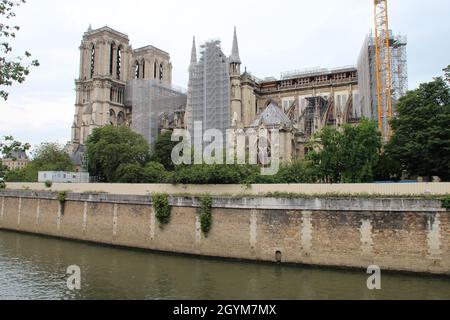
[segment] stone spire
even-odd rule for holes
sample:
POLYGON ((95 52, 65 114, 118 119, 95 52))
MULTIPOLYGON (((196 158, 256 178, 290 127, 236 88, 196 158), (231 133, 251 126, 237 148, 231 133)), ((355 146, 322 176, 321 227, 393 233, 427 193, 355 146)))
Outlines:
POLYGON ((191 57, 191 66, 197 63, 198 62, 197 59, 197 51, 196 47, 195 36, 193 38, 193 43, 191 57))
POLYGON ((90 23, 87 31, 90 32, 93 30, 92 27, 92 26, 90 23))
POLYGON ((236 63, 240 64, 241 62, 240 58, 238 42, 237 35, 236 26, 234 29, 234 35, 232 51, 230 58, 230 63, 236 63))

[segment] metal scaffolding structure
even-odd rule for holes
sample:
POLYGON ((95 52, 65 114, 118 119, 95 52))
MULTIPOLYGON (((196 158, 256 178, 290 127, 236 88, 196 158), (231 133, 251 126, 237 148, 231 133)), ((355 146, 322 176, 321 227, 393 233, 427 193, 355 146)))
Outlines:
POLYGON ((132 122, 131 126, 134 131, 144 136, 151 148, 153 148, 163 126, 163 120, 179 114, 180 110, 185 111, 187 100, 187 95, 178 88, 167 86, 156 80, 150 80, 136 79, 131 81, 126 87, 125 100, 126 105, 132 107, 132 122))
MULTIPOLYGON (((375 38, 373 34, 369 34, 366 38, 361 51, 358 61, 358 83, 362 117, 379 121, 379 116, 384 114, 379 112, 378 105, 378 88, 375 38)), ((408 79, 407 56, 406 48, 407 44, 407 37, 402 35, 395 36, 389 31, 390 67, 392 116, 396 117, 396 105, 401 97, 405 95, 408 89, 408 79)), ((381 95, 384 90, 380 91, 381 99, 386 96, 381 95)), ((389 112, 389 107, 383 109, 389 112)), ((385 102, 384 106, 389 106, 385 102)), ((379 124, 383 124, 382 120, 379 124)))
POLYGON ((189 68, 188 109, 191 113, 189 120, 188 127, 192 133, 194 121, 203 121, 203 131, 210 129, 215 129, 220 130, 224 133, 231 126, 230 109, 230 85, 229 60, 222 51, 220 45, 220 41, 215 40, 207 42, 201 46, 201 56, 198 62, 196 55, 195 43, 194 41, 190 68, 189 68))

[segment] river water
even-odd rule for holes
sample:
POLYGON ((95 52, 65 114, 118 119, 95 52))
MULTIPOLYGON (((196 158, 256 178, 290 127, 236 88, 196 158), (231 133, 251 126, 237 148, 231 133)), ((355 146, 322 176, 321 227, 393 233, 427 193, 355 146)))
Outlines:
POLYGON ((10 232, 0 231, 0 299, 196 299, 236 299, 240 300, 259 299, 450 299, 450 279, 446 278, 412 275, 382 274, 382 290, 372 291, 367 289, 367 275, 362 271, 346 271, 251 263, 159 254, 127 249, 121 249, 10 232), (67 281, 70 275, 66 273, 68 266, 79 266, 81 273, 81 290, 70 291, 67 286, 67 281))

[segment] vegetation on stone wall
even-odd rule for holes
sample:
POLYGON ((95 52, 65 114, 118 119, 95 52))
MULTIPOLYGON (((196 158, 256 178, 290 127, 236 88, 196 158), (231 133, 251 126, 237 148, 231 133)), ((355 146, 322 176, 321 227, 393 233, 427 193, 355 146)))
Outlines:
POLYGON ((208 235, 212 227, 212 200, 211 195, 207 194, 200 197, 201 207, 200 215, 201 229, 206 238, 207 234, 208 235))
POLYGON ((441 202, 442 200, 442 207, 448 210, 450 210, 450 195, 447 196, 443 198, 442 198, 441 202))
POLYGON ((170 221, 171 212, 171 208, 169 204, 169 197, 167 194, 163 194, 159 193, 160 194, 153 194, 152 197, 153 205, 155 212, 156 217, 158 220, 161 226, 167 225, 170 221))
POLYGON ((67 191, 62 191, 57 194, 57 200, 59 201, 61 209, 61 214, 64 215, 66 199, 67 195, 67 191))
POLYGON ((46 182, 45 180, 45 184, 44 182, 46 188, 51 188, 53 184, 53 182, 48 180, 46 182))
POLYGON ((2 179, 0 182, 0 189, 6 189, 6 184, 2 179))

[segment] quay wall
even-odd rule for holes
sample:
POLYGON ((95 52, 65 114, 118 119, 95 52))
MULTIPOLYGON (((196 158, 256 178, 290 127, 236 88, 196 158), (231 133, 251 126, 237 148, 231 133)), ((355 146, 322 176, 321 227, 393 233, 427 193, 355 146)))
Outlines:
POLYGON ((68 193, 65 202, 58 201, 58 192, 25 190, 0 190, 0 229, 30 233, 111 245, 167 252, 226 258, 322 266, 360 268, 366 269, 373 264, 384 270, 450 275, 450 212, 443 209, 440 200, 407 198, 347 198, 307 197, 303 198, 233 197, 213 196, 212 229, 206 238, 200 226, 200 200, 194 197, 184 196, 174 196, 169 199, 172 210, 170 223, 162 228, 156 218, 151 196, 137 195, 68 193))

